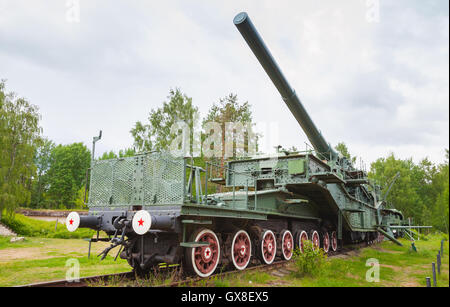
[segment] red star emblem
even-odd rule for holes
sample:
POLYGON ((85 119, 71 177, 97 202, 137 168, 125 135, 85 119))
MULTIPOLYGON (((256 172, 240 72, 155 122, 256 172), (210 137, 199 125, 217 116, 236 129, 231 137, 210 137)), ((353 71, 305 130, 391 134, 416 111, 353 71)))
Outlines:
POLYGON ((144 220, 142 218, 138 221, 139 225, 139 226, 143 226, 144 220))
POLYGON ((73 225, 73 219, 72 219, 69 221, 70 225, 73 225))

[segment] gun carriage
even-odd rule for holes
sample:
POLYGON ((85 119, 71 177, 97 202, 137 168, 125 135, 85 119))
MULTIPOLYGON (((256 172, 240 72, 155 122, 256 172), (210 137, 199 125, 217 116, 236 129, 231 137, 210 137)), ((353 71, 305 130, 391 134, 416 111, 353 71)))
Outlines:
POLYGON ((365 241, 372 242, 386 238, 400 244, 395 238, 402 233, 405 222, 401 212, 387 208, 379 187, 370 181, 364 171, 356 169, 349 160, 334 151, 318 130, 298 97, 287 81, 247 14, 242 12, 233 19, 235 25, 281 95, 283 100, 307 136, 314 149, 292 154, 279 154, 274 157, 261 157, 229 161, 224 168, 225 177, 220 183, 227 187, 228 192, 208 194, 208 185, 213 181, 211 169, 218 166, 207 163, 205 169, 191 164, 191 160, 161 152, 144 153, 131 157, 99 161, 92 159, 89 194, 89 216, 79 216, 75 212, 69 215, 66 223, 69 230, 73 231, 80 227, 86 227, 105 232, 110 236, 111 246, 103 252, 103 258, 113 247, 120 246, 119 253, 138 272, 145 272, 159 263, 181 263, 188 269, 202 277, 210 276, 218 267, 229 266, 242 270, 255 261, 270 264, 277 258, 289 260, 295 247, 302 250, 305 240, 311 240, 315 248, 322 248, 326 252, 336 252, 344 243, 365 241))

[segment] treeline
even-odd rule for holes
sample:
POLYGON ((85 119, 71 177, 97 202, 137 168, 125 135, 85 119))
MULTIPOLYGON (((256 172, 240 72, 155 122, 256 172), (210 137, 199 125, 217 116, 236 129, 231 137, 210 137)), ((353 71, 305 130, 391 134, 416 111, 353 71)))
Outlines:
MULTIPOLYGON (((448 233, 449 229, 449 150, 445 148, 445 159, 444 163, 438 164, 434 164, 427 158, 423 159, 417 164, 413 162, 412 158, 406 159, 400 159, 396 158, 394 153, 382 158, 378 159, 370 165, 369 178, 381 186, 382 190, 382 196, 385 197, 389 207, 401 210, 405 218, 411 218, 411 224, 432 226, 436 229, 448 233)), ((357 161, 357 157, 351 155, 345 143, 341 142, 334 148, 350 160, 355 164, 357 161)))
POLYGON ((445 162, 441 164, 434 164, 426 158, 416 164, 410 159, 397 159, 393 153, 385 158, 380 158, 371 164, 369 177, 376 180, 385 186, 383 190, 385 193, 389 184, 398 172, 399 176, 393 185, 387 197, 387 201, 391 203, 397 209, 403 212, 404 216, 413 218, 415 224, 426 225, 430 225, 439 230, 448 233, 449 229, 449 150, 446 148, 445 158, 445 162))
POLYGON ((33 177, 36 171, 36 167, 33 161, 36 148, 42 143, 41 134, 42 130, 39 124, 40 117, 37 106, 31 104, 23 98, 19 98, 13 93, 5 93, 5 82, 1 80, 0 85, 0 215, 4 208, 10 211, 19 204, 26 204, 30 202, 31 198, 31 186, 33 177))
POLYGON ((229 147, 232 152, 231 156, 235 156, 239 146, 237 142, 238 137, 235 134, 235 129, 227 127, 227 123, 238 123, 245 127, 241 140, 244 139, 243 154, 247 153, 252 144, 256 151, 258 147, 257 142, 259 135, 253 132, 253 122, 251 109, 251 105, 247 102, 239 103, 237 95, 232 93, 212 104, 205 117, 201 120, 197 105, 196 107, 192 101, 192 98, 181 92, 179 88, 169 90, 168 100, 159 108, 150 111, 146 122, 137 121, 130 132, 134 140, 134 145, 137 151, 170 150, 178 150, 178 148, 171 148, 173 142, 176 138, 182 128, 188 131, 188 135, 185 137, 189 146, 184 152, 193 156, 202 156, 204 153, 201 145, 205 139, 215 133, 220 134, 220 140, 213 141, 214 145, 219 153, 216 157, 220 158, 225 156, 225 150, 229 147), (185 123, 185 127, 181 127, 176 124, 180 122, 185 123), (216 123, 218 126, 209 126, 210 123, 216 123), (250 132, 254 137, 249 137, 250 132))
MULTIPOLYGON (((83 143, 75 143, 67 145, 57 145, 42 136, 42 130, 39 125, 40 116, 37 107, 11 93, 5 93, 5 83, 0 81, 0 212, 5 209, 9 212, 14 212, 15 208, 22 206, 37 208, 82 208, 86 182, 86 171, 90 164, 91 152, 83 143)), ((371 164, 369 177, 381 184, 384 194, 397 173, 401 174, 387 196, 387 201, 403 212, 406 218, 411 217, 416 224, 432 225, 435 229, 449 233, 449 154, 447 149, 445 163, 435 164, 425 158, 417 164, 411 159, 400 160, 392 154, 371 164)), ((170 149, 170 144, 177 134, 171 127, 176 121, 184 121, 191 128, 189 137, 192 145, 196 126, 204 127, 205 123, 213 121, 219 124, 224 139, 226 122, 238 122, 252 125, 252 117, 251 106, 248 102, 240 103, 234 93, 214 102, 204 119, 200 120, 198 109, 193 103, 192 99, 178 89, 169 91, 168 100, 159 108, 151 110, 146 122, 136 122, 130 132, 134 141, 134 148, 127 148, 117 152, 110 151, 102 154, 99 159, 105 159, 132 156, 141 151, 164 150, 170 149)), ((355 163, 356 157, 351 157, 345 143, 339 143, 335 148, 355 163)), ((220 163, 223 163, 226 143, 222 141, 220 163)), ((203 156, 195 160, 203 162, 203 156)), ((201 140, 209 135, 204 133, 201 140)))
MULTIPOLYGON (((17 207, 24 207, 54 209, 71 209, 84 207, 85 187, 89 179, 86 175, 91 159, 91 152, 83 143, 66 144, 56 144, 42 135, 42 129, 39 123, 41 118, 37 106, 30 104, 25 98, 18 98, 16 94, 7 92, 5 88, 5 81, 0 81, 0 212, 5 210, 10 213, 14 212, 17 207)), ((168 150, 171 142, 176 137, 177 131, 171 130, 174 123, 181 121, 186 122, 190 130, 190 141, 191 147, 189 152, 193 153, 194 131, 204 124, 200 121, 198 108, 192 103, 192 99, 178 89, 169 90, 168 100, 159 108, 150 110, 147 122, 136 122, 130 132, 134 140, 134 148, 126 148, 117 152, 110 151, 102 154, 99 159, 107 159, 132 156, 137 152, 159 150, 168 150)), ((221 128, 224 133, 226 122, 239 122, 244 123, 251 122, 251 112, 249 102, 239 103, 236 95, 231 94, 214 103, 203 122, 207 120, 213 120, 221 124, 221 128)))
POLYGON ((90 167, 91 154, 89 149, 83 143, 75 143, 67 145, 56 145, 50 140, 44 139, 42 145, 37 148, 34 160, 37 169, 36 174, 33 178, 31 188, 31 201, 26 205, 32 208, 44 208, 63 209, 82 208, 84 205, 84 187, 86 183, 86 170, 90 167))

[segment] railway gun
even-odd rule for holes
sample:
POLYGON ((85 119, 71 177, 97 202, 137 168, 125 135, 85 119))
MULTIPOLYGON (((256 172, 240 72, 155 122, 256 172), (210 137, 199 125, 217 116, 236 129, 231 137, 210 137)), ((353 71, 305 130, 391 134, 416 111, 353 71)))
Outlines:
MULTIPOLYGON (((397 239, 415 227, 408 224, 400 211, 389 208, 379 186, 369 180, 365 171, 355 168, 351 162, 333 149, 327 142, 315 125, 295 92, 291 87, 247 14, 243 12, 234 17, 234 23, 313 146, 311 150, 294 153, 279 153, 272 157, 257 157, 228 161, 223 167, 207 161, 204 168, 192 164, 192 158, 174 156, 167 152, 140 153, 132 157, 96 161, 93 156, 90 171, 90 182, 88 202, 89 214, 81 217, 75 212, 71 213, 66 220, 67 229, 74 231, 80 226, 106 232, 112 245, 101 254, 104 258, 111 249, 118 247, 117 255, 126 260, 135 271, 143 274, 160 263, 182 263, 184 268, 201 277, 208 277, 221 267, 243 270, 253 263, 271 264, 276 259, 290 260, 296 247, 302 252, 304 241, 311 240, 315 248, 321 248, 326 252, 336 251, 345 243, 372 242, 388 239, 401 245, 397 239), (224 192, 207 194, 213 184, 222 184, 224 192), (214 178, 213 173, 222 173, 224 178, 214 178)), ((93 154, 96 142, 102 137, 94 137, 93 154)))

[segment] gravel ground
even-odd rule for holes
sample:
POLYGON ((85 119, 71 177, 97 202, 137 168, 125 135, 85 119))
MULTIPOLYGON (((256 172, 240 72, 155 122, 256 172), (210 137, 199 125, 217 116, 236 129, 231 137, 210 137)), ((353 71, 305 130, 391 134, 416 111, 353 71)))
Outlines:
POLYGON ((16 236, 16 234, 15 233, 11 231, 2 224, 0 222, 0 236, 16 236))

